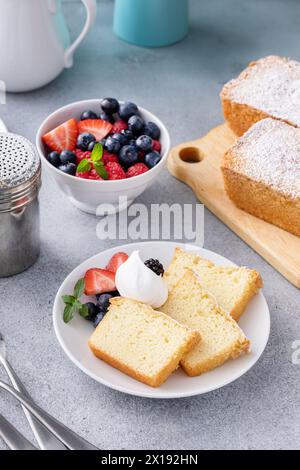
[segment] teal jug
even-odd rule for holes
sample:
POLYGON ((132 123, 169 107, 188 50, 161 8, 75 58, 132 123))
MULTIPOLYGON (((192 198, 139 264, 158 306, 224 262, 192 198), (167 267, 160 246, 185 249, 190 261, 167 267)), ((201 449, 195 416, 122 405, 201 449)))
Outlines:
POLYGON ((189 27, 188 14, 188 0, 115 0, 114 25, 114 31, 117 36, 126 41, 139 46, 150 47, 160 47, 169 45, 177 42, 181 40, 187 35, 189 27))

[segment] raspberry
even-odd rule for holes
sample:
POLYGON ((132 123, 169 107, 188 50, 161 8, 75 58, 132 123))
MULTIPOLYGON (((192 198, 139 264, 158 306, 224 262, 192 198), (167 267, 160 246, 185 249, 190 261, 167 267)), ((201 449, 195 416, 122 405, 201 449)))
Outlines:
POLYGON ((85 179, 89 179, 89 172, 76 172, 76 177, 82 178, 85 179))
POLYGON ((160 153, 161 151, 161 143, 157 140, 153 140, 152 147, 154 152, 155 151, 156 151, 160 153))
POLYGON ((103 155, 102 160, 105 165, 109 162, 114 162, 119 163, 119 159, 118 159, 117 155, 113 154, 110 153, 104 150, 104 151, 103 155))
POLYGON ((128 178, 132 177, 137 176, 146 172, 150 170, 149 169, 144 163, 136 163, 136 164, 128 168, 127 172, 126 174, 128 178))
POLYGON ((117 120, 114 124, 111 133, 119 133, 123 130, 124 130, 128 129, 128 125, 125 121, 121 120, 117 120))
POLYGON ((100 177, 95 169, 92 169, 88 174, 88 179, 95 180, 102 180, 101 175, 100 177))
POLYGON ((105 167, 107 171, 109 180, 115 180, 122 179, 126 178, 126 174, 122 167, 119 163, 115 162, 108 162, 106 166, 105 167))
POLYGON ((74 152, 76 156, 77 166, 84 158, 90 159, 91 155, 91 152, 87 151, 85 151, 85 152, 77 148, 74 151, 74 152))

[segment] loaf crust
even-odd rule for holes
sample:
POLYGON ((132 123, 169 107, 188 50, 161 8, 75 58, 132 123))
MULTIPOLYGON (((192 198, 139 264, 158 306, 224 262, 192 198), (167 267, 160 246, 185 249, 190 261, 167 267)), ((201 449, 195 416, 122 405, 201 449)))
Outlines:
POLYGON ((164 279, 167 283, 170 291, 176 285, 179 279, 183 276, 188 268, 197 273, 205 289, 211 292, 216 299, 218 304, 237 321, 243 313, 252 297, 258 293, 259 289, 263 287, 263 282, 261 276, 256 270, 244 267, 230 266, 232 267, 214 265, 211 261, 202 258, 198 255, 191 252, 187 252, 176 246, 172 261, 164 274, 164 279), (230 299, 227 299, 227 294, 230 289, 230 299), (235 281, 240 280, 240 284, 235 281))
POLYGON ((189 328, 198 330, 202 339, 200 343, 189 352, 183 356, 180 365, 189 376, 197 376, 209 371, 221 365, 230 359, 234 359, 249 351, 250 342, 233 318, 222 309, 218 305, 214 297, 204 289, 198 277, 191 269, 187 269, 183 276, 171 290, 167 301, 161 308, 161 310, 189 328))
POLYGON ((298 93, 300 76, 300 63, 296 61, 286 58, 277 56, 269 56, 256 61, 251 62, 247 68, 236 78, 225 84, 220 94, 224 116, 230 128, 239 136, 243 135, 253 124, 268 117, 281 120, 296 127, 300 127, 300 115, 299 111, 300 103, 300 94, 298 93))
POLYGON ((271 119, 266 119, 256 124, 225 153, 221 166, 224 179, 225 190, 232 201, 241 209, 281 228, 295 235, 300 236, 300 150, 300 130, 282 122, 271 119))

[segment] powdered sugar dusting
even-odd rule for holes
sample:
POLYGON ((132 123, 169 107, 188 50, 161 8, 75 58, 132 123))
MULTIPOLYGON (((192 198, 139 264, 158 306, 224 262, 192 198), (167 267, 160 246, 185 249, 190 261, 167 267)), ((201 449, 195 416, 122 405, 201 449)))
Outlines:
POLYGON ((269 56, 254 63, 242 72, 238 78, 232 80, 225 85, 222 92, 223 96, 235 102, 248 105, 266 113, 273 117, 284 120, 292 124, 300 127, 300 62, 277 56, 269 56))
POLYGON ((280 192, 293 198, 300 198, 300 129, 295 128, 283 122, 268 118, 258 122, 247 131, 237 142, 231 150, 232 159, 230 167, 237 172, 245 175, 257 182, 262 182, 280 192))

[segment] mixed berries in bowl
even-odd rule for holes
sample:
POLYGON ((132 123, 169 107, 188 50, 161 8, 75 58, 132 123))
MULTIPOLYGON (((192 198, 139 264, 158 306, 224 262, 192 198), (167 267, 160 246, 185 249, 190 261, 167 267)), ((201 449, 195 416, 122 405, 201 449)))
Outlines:
POLYGON ((110 203, 115 206, 117 202, 118 194, 128 197, 128 203, 144 191, 162 169, 165 163, 169 149, 169 135, 163 123, 155 116, 132 102, 120 102, 114 98, 107 98, 100 100, 90 100, 74 103, 58 110, 48 117, 41 126, 37 135, 37 146, 45 165, 51 172, 60 187, 77 207, 92 213, 96 213, 97 206, 102 203, 110 203))

